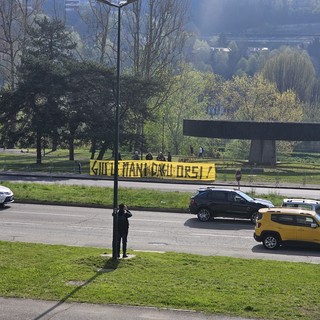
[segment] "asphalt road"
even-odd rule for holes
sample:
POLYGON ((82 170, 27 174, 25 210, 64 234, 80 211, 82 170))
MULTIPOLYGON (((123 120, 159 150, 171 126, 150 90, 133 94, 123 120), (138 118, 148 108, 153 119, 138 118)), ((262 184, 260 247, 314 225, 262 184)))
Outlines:
MULTIPOLYGON (((268 251, 253 239, 253 226, 248 220, 218 219, 205 223, 201 222, 193 215, 184 213, 137 211, 133 211, 133 216, 130 220, 130 227, 128 248, 132 253, 136 250, 151 251, 167 251, 208 255, 214 255, 261 259, 314 263, 320 264, 320 251, 313 248, 301 248, 285 247, 275 251, 268 251)), ((15 203, 0 211, 0 239, 8 241, 35 242, 53 244, 59 244, 108 248, 112 248, 112 209, 87 208, 73 207, 23 204, 15 203)))

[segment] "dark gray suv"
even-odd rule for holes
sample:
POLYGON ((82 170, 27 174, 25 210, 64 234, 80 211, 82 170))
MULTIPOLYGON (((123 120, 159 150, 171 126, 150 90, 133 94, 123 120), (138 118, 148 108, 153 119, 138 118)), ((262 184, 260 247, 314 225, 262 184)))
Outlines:
POLYGON ((196 194, 191 197, 189 207, 191 214, 196 214, 199 220, 204 222, 214 218, 215 217, 222 217, 239 218, 250 219, 252 223, 255 223, 259 208, 275 207, 270 201, 266 200, 253 198, 239 190, 233 189, 226 189, 209 187, 207 188, 200 188, 196 194))

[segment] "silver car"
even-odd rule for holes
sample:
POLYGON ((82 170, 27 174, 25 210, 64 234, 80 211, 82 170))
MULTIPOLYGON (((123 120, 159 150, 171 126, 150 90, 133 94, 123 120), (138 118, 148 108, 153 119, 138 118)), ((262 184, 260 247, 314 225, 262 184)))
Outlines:
POLYGON ((8 188, 4 186, 0 186, 0 205, 2 208, 6 204, 14 202, 14 195, 12 191, 8 188))
POLYGON ((303 209, 310 210, 315 212, 319 214, 320 212, 320 202, 319 200, 309 199, 295 199, 292 198, 288 199, 283 199, 282 206, 282 207, 286 207, 303 209))

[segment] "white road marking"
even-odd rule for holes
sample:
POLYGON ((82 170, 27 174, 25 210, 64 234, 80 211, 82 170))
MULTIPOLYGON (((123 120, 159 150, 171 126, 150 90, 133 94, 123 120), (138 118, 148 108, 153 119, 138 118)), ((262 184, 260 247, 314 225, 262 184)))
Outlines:
POLYGON ((27 223, 12 221, 2 221, 1 220, 0 225, 9 225, 13 224, 20 225, 41 225, 43 224, 33 223, 27 223))
POLYGON ((151 220, 146 218, 144 219, 139 219, 133 218, 134 220, 132 221, 141 221, 145 223, 146 222, 154 222, 169 223, 175 223, 182 224, 185 222, 178 221, 174 220, 176 221, 164 220, 151 220))
POLYGON ((86 217, 85 215, 71 214, 53 213, 37 212, 32 212, 22 211, 24 212, 18 211, 11 211, 11 213, 16 213, 21 214, 21 213, 25 214, 36 215, 42 215, 55 216, 59 216, 76 217, 86 217))
POLYGON ((217 237, 234 238, 240 238, 249 239, 253 239, 253 236, 249 237, 236 235, 217 234, 190 234, 191 236, 204 237, 202 236, 217 237))

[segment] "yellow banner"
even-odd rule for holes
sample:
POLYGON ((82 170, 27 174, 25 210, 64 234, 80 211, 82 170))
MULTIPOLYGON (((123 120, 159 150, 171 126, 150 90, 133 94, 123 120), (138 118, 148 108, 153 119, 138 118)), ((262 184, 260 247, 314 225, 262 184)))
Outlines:
MULTIPOLYGON (((159 161, 128 160, 130 161, 119 161, 118 166, 118 174, 122 177, 133 178, 152 177, 168 179, 199 180, 215 181, 216 175, 215 164, 201 163, 170 162, 159 161)), ((114 176, 114 161, 110 161, 90 160, 90 175, 101 176, 101 175, 110 176, 114 176)))

